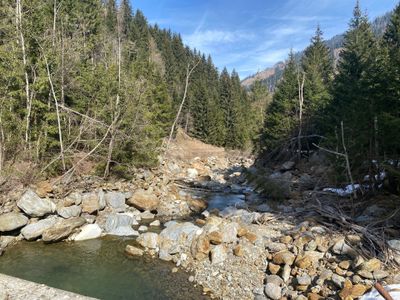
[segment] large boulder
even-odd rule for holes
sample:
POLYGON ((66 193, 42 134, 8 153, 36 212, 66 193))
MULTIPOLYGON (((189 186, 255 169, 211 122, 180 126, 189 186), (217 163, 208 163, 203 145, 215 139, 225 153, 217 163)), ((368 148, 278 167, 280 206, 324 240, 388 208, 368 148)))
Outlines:
POLYGON ((107 192, 105 195, 106 205, 118 212, 123 212, 125 211, 127 206, 125 203, 125 196, 123 193, 119 192, 116 192, 112 191, 114 192, 107 192))
POLYGON ((99 238, 101 236, 102 232, 102 231, 99 225, 95 224, 87 224, 81 228, 81 232, 76 235, 73 239, 75 241, 82 241, 99 238))
POLYGON ((179 252, 184 248, 189 249, 192 245, 192 243, 196 235, 200 228, 196 226, 189 222, 181 223, 174 221, 170 221, 165 224, 165 229, 160 233, 159 238, 159 242, 160 248, 159 255, 160 259, 168 261, 172 259, 171 254, 175 254, 179 252))
POLYGON ((66 219, 68 220, 62 220, 60 221, 52 227, 44 231, 42 235, 42 238, 44 242, 57 242, 65 239, 71 235, 75 229, 85 224, 86 222, 85 218, 79 217, 75 217, 77 218, 66 219))
POLYGON ((160 201, 157 196, 152 193, 152 191, 146 191, 142 189, 138 189, 140 190, 135 191, 133 195, 127 202, 128 204, 137 208, 143 211, 147 211, 145 210, 151 211, 156 210, 160 202, 160 201))
POLYGON ((6 232, 15 230, 20 228, 24 226, 28 223, 28 218, 22 214, 20 213, 10 212, 12 213, 8 213, 1 215, 0 216, 0 232, 6 232))
POLYGON ((67 207, 62 207, 57 209, 57 211, 58 215, 66 219, 67 219, 80 216, 82 210, 80 206, 74 205, 73 206, 67 207))
POLYGON ((92 214, 99 211, 104 209, 106 206, 105 196, 103 191, 101 189, 99 192, 95 192, 87 193, 82 195, 82 212, 92 214))
POLYGON ((41 220, 36 223, 30 224, 22 229, 21 232, 23 236, 26 240, 34 240, 42 236, 43 232, 48 229, 52 227, 58 222, 58 218, 54 216, 52 216, 46 219, 42 220, 41 220))
POLYGON ((29 189, 25 192, 17 203, 17 206, 28 215, 32 217, 41 217, 48 214, 54 213, 56 209, 56 205, 51 201, 47 199, 43 199, 38 196, 35 192, 29 189))
POLYGON ((110 235, 123 236, 138 236, 139 234, 137 231, 133 230, 132 225, 137 225, 137 223, 135 219, 131 215, 127 214, 113 214, 109 216, 108 216, 106 221, 105 228, 105 232, 110 235))

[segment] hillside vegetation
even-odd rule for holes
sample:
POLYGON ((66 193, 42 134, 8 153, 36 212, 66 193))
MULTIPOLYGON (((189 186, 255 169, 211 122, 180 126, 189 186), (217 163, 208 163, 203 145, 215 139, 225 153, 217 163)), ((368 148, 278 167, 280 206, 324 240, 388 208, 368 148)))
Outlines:
POLYGON ((323 39, 322 31, 318 28, 310 46, 306 49, 299 64, 296 59, 294 53, 290 54, 282 78, 274 94, 272 103, 267 110, 264 129, 260 143, 264 159, 289 159, 295 157, 307 156, 310 150, 321 149, 331 155, 336 168, 345 177, 339 178, 340 182, 369 182, 367 190, 373 191, 379 188, 382 177, 389 176, 390 190, 399 194, 399 168, 400 140, 398 134, 400 130, 400 4, 396 8, 382 37, 376 36, 368 19, 357 3, 349 28, 344 37, 344 43, 336 70, 329 49, 323 39))
POLYGON ((211 144, 232 148, 246 148, 255 136, 257 122, 252 115, 257 108, 241 87, 237 72, 229 73, 225 68, 220 74, 210 58, 184 45, 179 34, 149 24, 140 10, 133 12, 128 0, 123 0, 118 6, 115 0, 62 1, 54 0, 2 1, 0 12, 0 171, 4 170, 16 161, 24 161, 54 173, 64 172, 89 159, 94 162, 99 173, 106 176, 113 171, 129 171, 134 166, 151 166, 157 164, 157 157, 162 151, 162 140, 168 135, 184 95, 187 70, 194 69, 188 81, 187 96, 176 124, 193 136, 211 144))

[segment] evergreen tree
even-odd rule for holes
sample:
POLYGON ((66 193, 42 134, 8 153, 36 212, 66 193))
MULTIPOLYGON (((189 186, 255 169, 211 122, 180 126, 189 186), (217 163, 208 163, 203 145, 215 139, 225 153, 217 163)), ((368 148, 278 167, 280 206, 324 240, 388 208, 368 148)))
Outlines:
POLYGON ((383 39, 383 46, 386 56, 385 58, 386 64, 383 65, 383 71, 381 75, 381 79, 384 83, 378 99, 379 110, 381 114, 379 119, 380 123, 379 134, 381 137, 381 145, 383 153, 387 155, 395 156, 400 153, 400 142, 397 137, 400 130, 400 4, 398 4, 394 11, 390 22, 383 39))
POLYGON ((305 75, 304 98, 304 119, 305 119, 303 131, 304 134, 311 133, 317 133, 316 130, 315 125, 320 126, 323 124, 323 116, 321 113, 329 103, 331 100, 330 88, 333 77, 333 62, 331 58, 329 49, 325 44, 323 38, 323 33, 318 25, 315 35, 311 40, 311 44, 305 51, 301 63, 303 71, 305 75))
POLYGON ((376 114, 376 106, 374 92, 376 88, 374 80, 376 56, 379 56, 377 44, 366 15, 362 14, 358 1, 352 19, 350 23, 350 27, 345 36, 344 50, 341 54, 338 69, 338 74, 335 79, 333 93, 334 97, 331 113, 333 113, 334 119, 331 124, 339 128, 342 120, 345 126, 345 130, 346 142, 354 165, 360 165, 367 157, 371 161, 374 157, 375 146, 374 135, 374 121, 376 114))
POLYGON ((294 134, 294 130, 297 123, 296 119, 298 102, 298 68, 293 51, 291 51, 284 72, 282 80, 278 85, 271 104, 267 109, 266 112, 264 129, 261 140, 261 150, 269 152, 282 144, 282 142, 289 138, 294 134))

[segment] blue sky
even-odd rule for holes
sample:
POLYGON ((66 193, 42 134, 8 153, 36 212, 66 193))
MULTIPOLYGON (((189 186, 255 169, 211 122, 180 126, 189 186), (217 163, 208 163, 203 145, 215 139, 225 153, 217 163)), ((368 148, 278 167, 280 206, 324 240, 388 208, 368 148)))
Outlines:
MULTIPOLYGON (((291 47, 297 51, 305 48, 319 23, 327 39, 335 35, 346 31, 348 22, 351 17, 355 0, 214 0, 132 0, 133 9, 141 9, 151 23, 157 23, 162 28, 169 28, 173 31, 181 33, 185 43, 192 47, 212 56, 215 64, 221 70, 225 65, 229 70, 236 69, 242 79, 247 76, 285 59, 291 47)), ((381 15, 391 10, 398 4, 400 0, 361 0, 361 7, 366 11, 371 19, 381 15)))

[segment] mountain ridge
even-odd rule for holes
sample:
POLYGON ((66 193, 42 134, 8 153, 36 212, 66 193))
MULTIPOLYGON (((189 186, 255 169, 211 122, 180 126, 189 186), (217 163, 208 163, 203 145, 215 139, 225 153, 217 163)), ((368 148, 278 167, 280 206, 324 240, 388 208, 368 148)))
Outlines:
MULTIPOLYGON (((277 84, 282 77, 286 62, 280 61, 271 66, 265 69, 247 77, 241 81, 242 86, 246 88, 246 89, 250 89, 254 82, 260 80, 264 84, 265 84, 270 92, 274 91, 277 84)), ((324 42, 331 51, 331 55, 334 57, 335 66, 339 58, 340 50, 343 46, 345 32, 334 36, 328 40, 324 42)), ((392 11, 385 14, 374 19, 371 23, 372 29, 375 35, 382 36, 390 20, 392 13, 392 11)), ((295 53, 296 60, 300 61, 303 54, 305 50, 295 53)))

